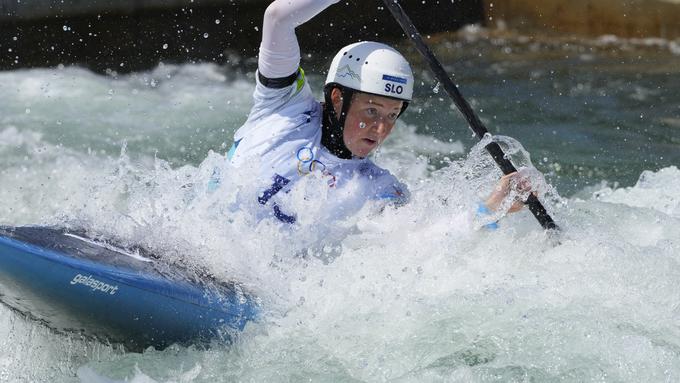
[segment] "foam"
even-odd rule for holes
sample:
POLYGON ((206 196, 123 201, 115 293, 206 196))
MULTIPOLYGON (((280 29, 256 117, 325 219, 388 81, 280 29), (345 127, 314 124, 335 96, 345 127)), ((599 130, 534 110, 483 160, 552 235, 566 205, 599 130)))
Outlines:
POLYGON ((674 166, 658 170, 657 172, 650 171, 646 171, 641 174, 635 186, 617 189, 613 189, 609 187, 594 192, 593 196, 599 200, 611 203, 618 203, 633 207, 639 207, 654 210, 676 218, 680 218, 680 177, 680 170, 674 166))

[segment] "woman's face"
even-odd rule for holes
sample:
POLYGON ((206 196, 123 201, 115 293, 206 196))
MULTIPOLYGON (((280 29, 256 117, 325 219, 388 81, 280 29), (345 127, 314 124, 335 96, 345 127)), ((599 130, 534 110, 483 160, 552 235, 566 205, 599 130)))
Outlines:
MULTIPOLYGON (((365 157, 383 142, 391 132, 401 111, 403 102, 389 98, 360 92, 355 92, 345 122, 343 134, 344 143, 354 156, 365 157)), ((342 107, 341 91, 335 87, 330 95, 337 115, 339 115, 342 107)))

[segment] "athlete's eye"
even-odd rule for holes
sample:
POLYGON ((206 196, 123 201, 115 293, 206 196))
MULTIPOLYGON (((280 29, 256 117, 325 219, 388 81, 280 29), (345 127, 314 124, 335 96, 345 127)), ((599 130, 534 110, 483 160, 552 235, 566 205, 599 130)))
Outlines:
POLYGON ((376 117, 378 114, 378 112, 376 108, 367 108, 366 110, 366 114, 370 117, 376 117))
POLYGON ((399 115, 398 113, 391 113, 388 115, 388 119, 393 122, 396 121, 399 115))

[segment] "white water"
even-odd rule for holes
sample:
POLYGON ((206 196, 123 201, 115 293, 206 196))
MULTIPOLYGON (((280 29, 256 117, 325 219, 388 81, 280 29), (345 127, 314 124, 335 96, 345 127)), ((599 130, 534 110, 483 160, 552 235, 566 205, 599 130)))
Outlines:
MULTIPOLYGON (((207 154, 214 131, 224 135, 213 148, 222 149, 248 108, 251 85, 245 78, 229 79, 213 66, 166 66, 150 73, 113 79, 70 68, 0 73, 0 96, 5 103, 0 121, 0 225, 57 224, 79 226, 210 269, 218 277, 238 280, 262 298, 268 311, 264 321, 249 325, 236 344, 202 349, 178 347, 133 354, 71 334, 56 334, 0 305, 0 381, 17 382, 135 382, 294 381, 373 382, 676 381, 680 379, 680 288, 678 284, 680 239, 680 172, 675 166, 643 173, 635 186, 614 188, 607 182, 564 199, 551 190, 542 198, 563 230, 559 237, 547 237, 527 211, 502 219, 499 231, 482 230, 473 213, 477 201, 490 190, 499 174, 478 146, 461 159, 461 142, 443 143, 402 124, 381 150, 377 160, 410 184, 413 203, 377 214, 368 208, 340 223, 320 225, 311 218, 292 230, 270 220, 259 221, 232 205, 251 189, 247 174, 230 169, 216 153, 207 154), (226 182, 215 193, 208 193, 205 186, 214 168, 221 167, 226 182), (438 171, 428 165, 427 157, 440 155, 455 159, 438 171), (189 153, 187 142, 205 150, 203 157, 189 153), (166 78, 165 83, 152 85, 155 77, 166 78)), ((324 216, 324 192, 311 178, 305 186, 312 203, 294 195, 291 202, 309 217, 324 216)))

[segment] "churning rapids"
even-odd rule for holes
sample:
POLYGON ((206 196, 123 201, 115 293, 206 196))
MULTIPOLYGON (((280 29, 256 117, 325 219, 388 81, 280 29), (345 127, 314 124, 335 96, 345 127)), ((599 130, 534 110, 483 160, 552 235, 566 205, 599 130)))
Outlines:
MULTIPOLYGON (((288 229, 271 220, 256 221, 237 203, 250 188, 248 171, 231 169, 222 159, 236 128, 246 119, 253 87, 253 68, 220 67, 209 64, 161 65, 146 73, 99 75, 78 67, 0 71, 0 225, 40 224, 87 228, 92 234, 142 245, 173 260, 208 269, 218 278, 238 280, 260 297, 267 312, 262 322, 250 324, 232 346, 217 343, 208 349, 177 346, 135 354, 73 334, 59 334, 0 305, 0 382, 213 382, 218 381, 445 382, 671 382, 680 380, 680 140, 680 51, 677 42, 605 38, 584 42, 541 42, 483 36, 484 31, 469 31, 459 40, 439 41, 442 57, 492 132, 515 138, 497 137, 521 164, 529 164, 528 154, 546 179, 542 199, 563 231, 559 236, 547 236, 527 211, 502 219, 500 230, 487 231, 474 215, 475 205, 500 175, 424 67, 416 67, 416 77, 421 78, 415 101, 375 160, 405 181, 413 192, 411 204, 378 212, 367 209, 337 222, 327 207, 328 191, 323 180, 308 177, 287 201, 300 213, 299 225, 288 229), (207 182, 217 166, 225 180, 217 191, 208 191, 207 182)), ((309 63, 311 83, 321 89, 323 63, 309 63)))

